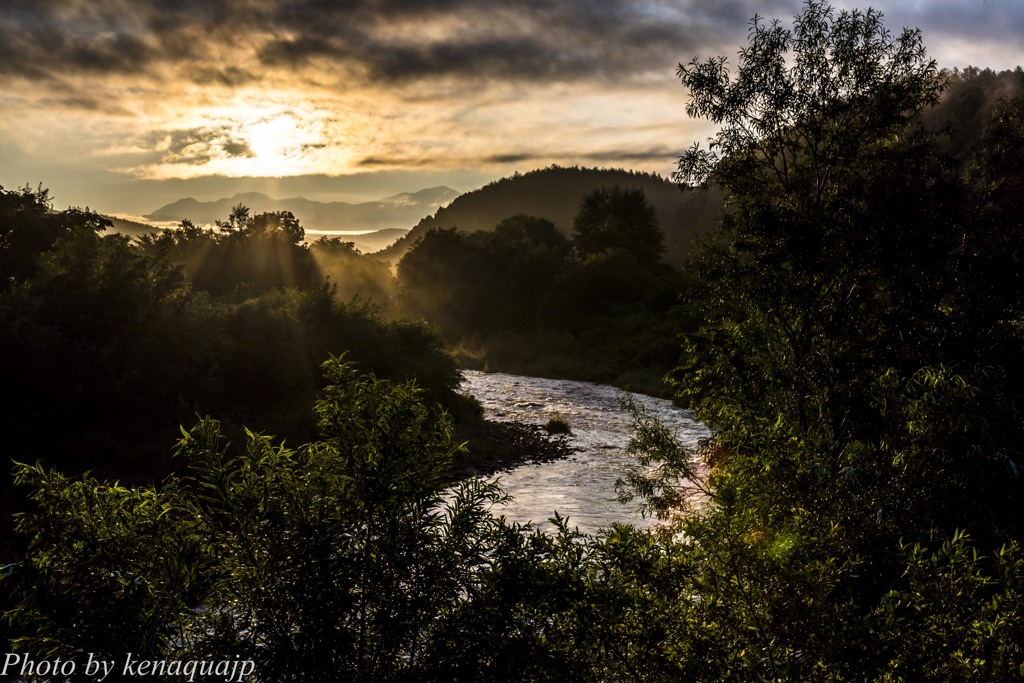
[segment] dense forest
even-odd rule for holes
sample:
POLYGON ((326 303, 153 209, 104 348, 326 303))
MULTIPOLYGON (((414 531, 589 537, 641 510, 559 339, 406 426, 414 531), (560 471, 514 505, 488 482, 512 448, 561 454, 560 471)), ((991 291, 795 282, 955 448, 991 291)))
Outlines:
POLYGON ((0 374, 10 397, 2 456, 19 460, 13 476, 26 503, 15 532, 21 554, 5 567, 0 585, 11 648, 40 660, 125 659, 253 662, 252 680, 674 681, 849 680, 999 681, 1024 679, 1024 158, 1024 72, 939 71, 914 29, 890 34, 875 11, 839 11, 810 0, 791 26, 755 20, 735 68, 716 58, 680 65, 678 75, 691 94, 688 114, 719 125, 709 147, 695 145, 680 157, 675 180, 690 193, 707 187, 726 199, 718 222, 685 263, 666 263, 664 231, 644 190, 623 184, 584 193, 567 234, 547 218, 512 211, 487 232, 424 229, 396 271, 336 240, 304 245, 302 226, 287 212, 254 214, 240 205, 212 232, 190 225, 136 242, 104 233, 105 220, 85 210, 53 211, 44 190, 0 192, 0 374), (625 366, 627 347, 667 374, 673 393, 713 434, 690 453, 665 428, 634 407, 633 453, 645 467, 621 482, 621 493, 662 521, 651 533, 622 524, 590 537, 561 521, 549 535, 495 517, 505 496, 495 482, 456 474, 467 452, 453 420, 473 408, 455 394, 459 370, 442 343, 493 345, 503 338, 556 345, 591 369, 602 353, 609 368, 625 366), (436 333, 401 316, 425 317, 436 333))
POLYGON ((661 376, 679 359, 678 335, 687 320, 680 299, 682 275, 662 260, 664 236, 654 211, 641 188, 597 188, 584 197, 568 238, 546 219, 520 214, 502 220, 493 230, 466 233, 453 228, 428 230, 397 264, 397 305, 404 314, 433 323, 464 365, 543 376, 601 381, 655 394, 667 391, 661 376))

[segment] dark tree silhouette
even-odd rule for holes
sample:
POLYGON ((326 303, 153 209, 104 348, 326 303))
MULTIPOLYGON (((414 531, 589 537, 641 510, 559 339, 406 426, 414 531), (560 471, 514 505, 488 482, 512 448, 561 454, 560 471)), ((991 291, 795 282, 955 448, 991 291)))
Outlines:
POLYGON ((581 256, 598 254, 615 249, 621 249, 630 253, 642 264, 650 266, 658 262, 663 251, 664 235, 659 226, 654 209, 647 201, 644 191, 638 188, 622 188, 616 186, 609 190, 602 188, 593 191, 584 198, 574 222, 573 233, 574 247, 581 256))

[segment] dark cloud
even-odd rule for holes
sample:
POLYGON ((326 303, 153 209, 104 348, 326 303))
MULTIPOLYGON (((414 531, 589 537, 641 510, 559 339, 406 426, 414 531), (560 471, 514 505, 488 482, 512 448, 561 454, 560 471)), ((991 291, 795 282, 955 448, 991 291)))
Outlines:
POLYGON ((261 77, 249 69, 233 66, 220 67, 209 65, 199 65, 186 70, 186 76, 192 81, 200 85, 220 85, 230 87, 236 87, 246 85, 258 81, 261 77))
POLYGON ((82 73, 156 73, 156 67, 177 66, 182 76, 201 84, 242 85, 253 81, 255 65, 246 62, 253 49, 264 67, 301 70, 313 60, 321 67, 386 83, 442 77, 515 80, 525 82, 618 79, 654 69, 663 70, 733 34, 758 9, 791 7, 796 1, 720 0, 712 4, 699 0, 521 0, 515 3, 499 0, 161 0, 5 0, 0 5, 0 73, 39 79, 82 73))
POLYGON ((38 79, 55 80, 68 75, 84 73, 139 73, 151 66, 153 62, 160 58, 159 51, 144 35, 128 32, 90 31, 78 26, 68 27, 59 23, 31 22, 19 24, 3 16, 0 20, 0 73, 38 79))
POLYGON ((58 106, 62 108, 92 112, 98 112, 114 116, 128 116, 132 114, 119 104, 108 99, 78 94, 55 98, 44 98, 38 101, 36 105, 45 107, 58 106))
POLYGON ((357 167, 364 168, 396 167, 411 168, 434 166, 464 166, 524 164, 546 164, 556 161, 560 163, 570 163, 627 164, 641 162, 663 162, 678 157, 682 150, 661 146, 640 149, 628 148, 593 151, 571 150, 553 150, 541 152, 499 152, 480 157, 432 157, 414 158, 402 156, 370 156, 357 161, 357 167))
POLYGON ((538 153, 500 153, 487 156, 482 161, 493 164, 546 163, 553 159, 559 159, 566 163, 577 161, 604 164, 648 162, 654 161, 658 162, 678 157, 680 150, 659 146, 642 149, 627 148, 583 151, 579 150, 557 151, 538 153))
POLYGON ((536 155, 521 153, 504 153, 487 156, 484 160, 489 163, 502 164, 519 163, 527 161, 532 161, 537 159, 536 155))
POLYGON ((389 83, 443 76, 521 81, 574 81, 582 78, 617 79, 652 70, 667 70, 679 60, 678 55, 709 48, 752 16, 748 0, 722 0, 709 12, 704 2, 635 1, 527 0, 515 4, 504 2, 406 2, 391 0, 369 6, 354 2, 346 11, 324 10, 324 2, 291 3, 276 17, 281 36, 265 44, 258 54, 265 65, 300 68, 314 59, 356 65, 378 82, 389 83), (440 35, 409 29, 415 21, 449 23, 450 29, 440 35))
POLYGON ((363 169, 398 167, 409 169, 436 167, 439 160, 425 157, 421 158, 406 157, 376 156, 371 156, 358 160, 355 164, 356 167, 363 169))
POLYGON ((256 155, 246 141, 236 140, 228 140, 221 143, 221 147, 227 156, 238 157, 251 157, 256 155))

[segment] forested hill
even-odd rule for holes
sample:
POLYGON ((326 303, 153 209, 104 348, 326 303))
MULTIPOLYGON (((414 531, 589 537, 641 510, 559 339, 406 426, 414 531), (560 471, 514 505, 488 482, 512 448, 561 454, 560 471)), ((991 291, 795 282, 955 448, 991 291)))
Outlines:
MULTIPOLYGON (((431 216, 425 217, 404 237, 379 254, 396 263, 429 228, 455 228, 467 232, 492 230, 502 219, 521 213, 549 219, 567 236, 571 231, 574 217, 584 196, 598 187, 640 187, 654 207, 665 235, 666 261, 676 263, 693 254, 694 238, 708 231, 720 215, 722 196, 719 192, 683 192, 671 181, 656 175, 620 170, 554 166, 507 177, 460 196, 431 216)), ((948 86, 937 104, 924 112, 923 121, 933 129, 948 128, 947 151, 963 160, 970 157, 993 110, 999 102, 1024 93, 1024 69, 1000 72, 974 67, 950 71, 948 86)))
POLYGON ((641 188, 654 208, 665 237, 665 260, 676 264, 693 253, 694 239, 714 226, 721 208, 721 195, 715 192, 684 192, 675 184, 660 176, 619 170, 553 167, 515 175, 494 182, 459 197, 449 205, 422 220, 402 239, 380 254, 396 263, 429 228, 455 228, 465 232, 490 231, 502 220, 516 214, 526 214, 550 220, 566 235, 570 234, 575 216, 584 197, 595 189, 603 187, 641 188))
POLYGON ((948 74, 948 85, 937 104, 923 112, 923 123, 934 129, 946 129, 949 134, 946 151, 963 160, 972 156, 981 137, 984 127, 1001 101, 1005 101, 1024 94, 1024 70, 1019 65, 1016 69, 997 72, 987 68, 968 67, 962 70, 957 69, 948 74))

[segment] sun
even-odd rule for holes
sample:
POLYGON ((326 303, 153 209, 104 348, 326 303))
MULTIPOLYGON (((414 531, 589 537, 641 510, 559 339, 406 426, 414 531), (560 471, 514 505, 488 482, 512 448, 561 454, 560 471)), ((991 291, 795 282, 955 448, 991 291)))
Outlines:
POLYGON ((301 136, 297 123, 293 117, 287 114, 252 124, 245 130, 248 146, 252 153, 254 161, 260 165, 269 164, 287 164, 289 155, 302 146, 301 136))

